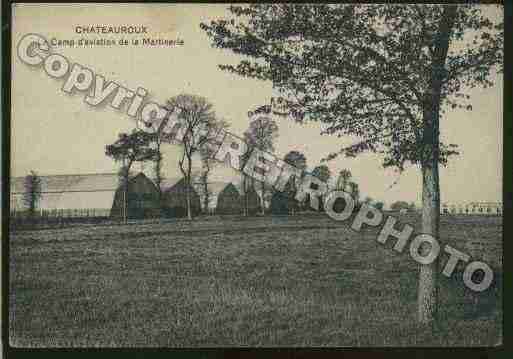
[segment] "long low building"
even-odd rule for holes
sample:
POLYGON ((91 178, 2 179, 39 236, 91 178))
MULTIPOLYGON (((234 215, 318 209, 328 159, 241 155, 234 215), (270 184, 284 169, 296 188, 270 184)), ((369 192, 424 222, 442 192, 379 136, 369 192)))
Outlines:
MULTIPOLYGON (((39 198, 36 204, 37 211, 46 211, 67 210, 67 213, 71 216, 81 210, 95 210, 98 215, 109 216, 112 208, 114 196, 118 186, 118 176, 114 173, 100 174, 64 175, 58 175, 38 176, 41 185, 39 198)), ((22 212, 27 208, 24 202, 25 192, 25 177, 14 177, 10 179, 10 206, 11 212, 22 212)))
MULTIPOLYGON (((58 175, 38 176, 40 180, 40 195, 36 204, 37 211, 42 215, 69 217, 118 217, 122 216, 124 204, 124 189, 119 186, 119 176, 114 173, 100 174, 58 175)), ((158 207, 158 192, 154 184, 142 173, 131 176, 129 181, 127 195, 127 211, 128 217, 139 217, 152 215, 158 207)), ((24 200, 25 194, 25 177, 12 177, 10 181, 10 212, 15 215, 28 209, 24 200)))
POLYGON ((480 215, 502 215, 503 210, 503 206, 502 202, 469 202, 467 203, 461 203, 451 204, 445 203, 441 205, 440 210, 440 214, 457 214, 480 215))

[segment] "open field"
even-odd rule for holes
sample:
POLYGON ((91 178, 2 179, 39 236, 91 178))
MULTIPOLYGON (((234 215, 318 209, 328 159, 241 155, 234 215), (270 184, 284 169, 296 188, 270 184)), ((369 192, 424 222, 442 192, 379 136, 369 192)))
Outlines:
MULTIPOLYGON (((491 346, 502 341, 502 277, 498 268, 492 288, 477 295, 466 288, 461 279, 461 267, 450 280, 440 275, 440 326, 433 332, 415 325, 417 264, 406 253, 398 254, 391 249, 393 240, 384 247, 375 241, 378 230, 370 228, 358 233, 348 229, 348 222, 338 223, 321 214, 284 217, 255 217, 199 218, 192 222, 182 220, 159 224, 146 223, 110 226, 80 226, 56 230, 25 231, 10 235, 10 345, 25 347, 128 346, 160 347, 265 346, 337 346, 468 345, 491 346)), ((468 240, 480 239, 485 245, 485 256, 500 264, 502 217, 448 217, 442 217, 441 240, 463 251, 468 240)), ((418 223, 418 218, 404 217, 403 222, 418 223)), ((444 253, 441 264, 448 259, 444 253)))

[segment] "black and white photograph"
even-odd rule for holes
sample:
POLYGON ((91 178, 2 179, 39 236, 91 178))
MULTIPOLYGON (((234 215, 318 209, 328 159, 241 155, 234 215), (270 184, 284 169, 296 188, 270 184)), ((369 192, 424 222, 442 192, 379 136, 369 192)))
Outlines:
POLYGON ((499 347, 503 345, 503 146, 504 6, 499 4, 219 3, 12 3, 2 9, 10 12, 9 116, 3 120, 8 158, 2 176, 4 202, 3 265, 7 271, 4 298, 7 312, 3 345, 16 348, 271 348, 499 347))

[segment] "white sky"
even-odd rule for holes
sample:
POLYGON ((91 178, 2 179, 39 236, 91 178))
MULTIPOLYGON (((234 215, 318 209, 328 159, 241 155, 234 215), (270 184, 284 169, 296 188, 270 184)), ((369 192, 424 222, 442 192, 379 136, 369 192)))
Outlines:
MULTIPOLYGON (((230 132, 241 135, 248 126, 247 111, 268 102, 272 94, 272 84, 240 77, 218 70, 217 64, 237 63, 238 57, 227 51, 211 48, 209 39, 198 24, 225 14, 227 5, 128 4, 55 4, 51 5, 17 4, 13 14, 13 55, 17 43, 25 33, 36 33, 48 38, 77 39, 83 36, 75 33, 74 28, 78 25, 146 25, 152 38, 183 39, 186 45, 179 47, 106 47, 84 48, 54 47, 53 51, 64 55, 72 62, 76 62, 130 89, 144 87, 150 92, 149 98, 162 104, 168 98, 183 92, 206 96, 214 105, 214 110, 231 124, 230 132)), ((117 111, 109 107, 94 108, 84 103, 85 92, 68 95, 61 91, 62 81, 51 78, 40 68, 31 68, 13 56, 12 108, 11 173, 15 176, 23 176, 33 169, 41 174, 69 174, 115 172, 118 166, 104 154, 105 145, 113 142, 120 131, 128 131, 135 125, 124 110, 117 111)), ((441 122, 441 131, 447 143, 459 143, 461 155, 450 160, 448 167, 441 169, 442 202, 497 201, 502 199, 502 75, 490 89, 476 89, 469 92, 474 110, 470 112, 453 109, 441 122)), ((363 195, 390 203, 399 200, 420 202, 421 185, 418 167, 412 167, 401 175, 397 184, 389 188, 399 177, 391 170, 384 170, 381 165, 382 160, 378 155, 366 154, 354 159, 339 158, 327 164, 335 175, 343 168, 349 168, 363 195)), ((287 118, 278 121, 279 135, 276 144, 276 154, 281 158, 290 150, 305 152, 310 170, 327 154, 340 148, 345 143, 335 136, 320 136, 318 124, 299 125, 287 118)), ((178 148, 170 145, 165 149, 164 170, 166 176, 178 176, 178 148)), ((235 171, 220 165, 213 172, 212 180, 228 180, 239 177, 235 171)), ((96 37, 119 39, 120 35, 88 36, 89 40, 96 37)))

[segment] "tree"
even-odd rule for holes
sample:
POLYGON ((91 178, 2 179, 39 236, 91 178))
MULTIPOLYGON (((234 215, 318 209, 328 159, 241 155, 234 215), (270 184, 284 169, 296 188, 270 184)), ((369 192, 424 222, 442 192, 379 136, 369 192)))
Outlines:
POLYGON ((122 199, 121 216, 125 224, 127 222, 128 214, 128 199, 129 201, 128 187, 130 174, 130 170, 131 164, 129 168, 124 162, 123 162, 119 169, 117 174, 118 176, 118 188, 122 188, 123 192, 122 193, 122 199))
POLYGON ((359 186, 357 183, 350 181, 349 184, 349 192, 351 195, 356 205, 355 207, 358 205, 360 196, 359 186))
POLYGON ((128 187, 129 175, 132 164, 135 162, 154 161, 158 153, 154 148, 151 148, 151 144, 153 140, 153 134, 139 129, 134 129, 130 134, 120 133, 117 140, 112 144, 106 146, 105 153, 108 157, 112 157, 114 161, 122 163, 119 173, 120 179, 120 184, 123 189, 123 206, 122 213, 123 220, 126 224, 128 213, 127 207, 128 193, 128 187))
MULTIPOLYGON (((294 150, 287 153, 284 158, 284 162, 285 162, 293 166, 302 171, 305 171, 307 167, 307 162, 306 157, 303 153, 294 150)), ((290 185, 285 187, 285 193, 291 208, 293 214, 295 213, 296 207, 301 207, 301 203, 296 206, 295 196, 298 188, 298 183, 302 178, 296 178, 293 175, 290 180, 290 185)))
POLYGON ((42 191, 41 180, 35 171, 31 171, 24 179, 24 187, 23 200, 24 204, 27 208, 29 216, 34 218, 37 207, 42 195, 42 191))
MULTIPOLYGON (((257 114, 256 116, 249 116, 253 118, 250 123, 248 130, 244 132, 244 139, 251 149, 256 148, 262 151, 270 152, 274 152, 274 141, 278 136, 278 127, 273 119, 264 114, 262 115, 257 114)), ((261 181, 261 214, 265 214, 265 205, 266 189, 265 182, 261 181)))
MULTIPOLYGON (((209 176, 210 172, 214 166, 219 162, 214 159, 215 152, 214 147, 210 146, 201 146, 199 151, 202 165, 199 176, 199 182, 202 187, 203 197, 203 206, 205 213, 208 213, 209 206, 211 194, 212 194, 208 187, 209 180, 209 176)), ((215 121, 215 123, 210 127, 220 130, 222 129, 225 130, 230 126, 225 120, 220 119, 215 121)))
POLYGON ((371 205, 374 201, 371 197, 367 196, 364 199, 363 203, 367 205, 371 205))
MULTIPOLYGON (((248 193, 252 187, 254 191, 254 179, 250 177, 243 171, 241 171, 241 182, 242 194, 243 206, 242 204, 243 212, 243 216, 249 216, 249 200, 248 193)), ((244 168, 246 164, 250 157, 252 150, 251 146, 247 146, 244 153, 241 156, 241 168, 244 168)))
POLYGON ((374 206, 375 208, 379 210, 383 210, 384 204, 383 202, 379 201, 375 203, 374 206))
MULTIPOLYGON (((233 17, 230 21, 223 19, 200 25, 211 38, 214 46, 230 50, 245 57, 236 65, 220 65, 220 68, 241 75, 270 81, 284 99, 282 107, 287 108, 291 117, 298 121, 319 121, 323 123, 323 133, 341 136, 356 136, 359 141, 327 156, 327 161, 341 154, 352 157, 367 151, 382 154, 384 167, 394 167, 402 171, 407 164, 419 165, 422 177, 422 232, 438 238, 440 197, 438 165, 444 165, 450 156, 458 153, 456 144, 444 144, 440 139, 439 121, 441 116, 445 116, 449 107, 457 107, 472 110, 467 92, 470 87, 486 87, 492 85, 493 70, 502 71, 503 45, 503 22, 497 23, 483 15, 481 7, 474 5, 351 5, 329 4, 310 5, 296 4, 253 4, 229 7, 233 17)), ((430 264, 420 266, 419 272, 417 317, 420 323, 430 323, 436 318, 438 293, 437 284, 438 260, 430 264)), ((423 248, 420 253, 425 255, 429 248, 423 248)))
POLYGON ((298 151, 293 150, 287 153, 284 158, 284 161, 289 164, 303 171, 306 170, 307 166, 307 162, 306 158, 304 154, 298 151))
POLYGON ((161 186, 163 178, 162 173, 162 167, 163 157, 162 153, 161 148, 163 141, 162 126, 158 128, 154 128, 151 122, 146 122, 145 126, 148 132, 152 134, 151 139, 154 145, 155 155, 153 159, 153 180, 157 188, 158 192, 158 196, 159 208, 162 208, 162 186, 161 186))
MULTIPOLYGON (((219 122, 214 113, 212 104, 205 98, 200 96, 188 94, 181 94, 168 100, 167 105, 167 110, 172 111, 177 111, 180 122, 178 131, 180 132, 182 147, 182 154, 179 160, 179 167, 185 181, 185 190, 187 209, 187 218, 192 221, 191 199, 193 155, 198 154, 204 146, 208 146, 214 139, 219 126, 219 122)), ((175 139, 170 137, 166 140, 172 141, 175 139)), ((162 126, 166 126, 166 121, 163 121, 162 126)))
MULTIPOLYGON (((331 177, 331 172, 328 166, 326 165, 319 165, 314 168, 312 172, 312 175, 318 178, 322 181, 328 184, 331 177)), ((324 200, 325 196, 320 196, 319 198, 320 202, 320 206, 319 211, 324 211, 324 200)), ((311 201, 307 198, 307 203, 311 201)))
POLYGON ((208 183, 209 181, 209 174, 214 164, 215 163, 210 155, 204 151, 200 151, 202 166, 201 170, 198 177, 198 181, 202 189, 202 202, 203 212, 207 215, 209 212, 209 208, 210 198, 212 193, 209 189, 208 183))
POLYGON ((345 191, 348 184, 352 176, 351 172, 347 169, 344 169, 339 172, 339 175, 336 186, 337 190, 345 191))
POLYGON ((327 183, 330 180, 331 176, 331 172, 328 166, 326 165, 318 165, 320 166, 316 166, 312 172, 312 175, 318 178, 322 181, 327 183))

